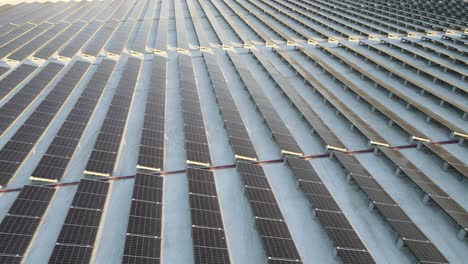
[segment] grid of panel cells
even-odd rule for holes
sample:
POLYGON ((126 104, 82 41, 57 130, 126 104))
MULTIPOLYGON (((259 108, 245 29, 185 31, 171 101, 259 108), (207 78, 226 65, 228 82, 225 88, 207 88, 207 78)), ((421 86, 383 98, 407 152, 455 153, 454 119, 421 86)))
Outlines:
POLYGON ((51 199, 55 192, 55 188, 37 186, 25 185, 20 192, 0 225, 0 263, 20 263, 27 250, 36 230, 39 225, 51 199))
POLYGON ((215 184, 213 171, 193 168, 188 168, 187 172, 189 191, 189 197, 191 217, 193 246, 194 263, 199 264, 215 264, 230 263, 223 223, 215 184))
POLYGON ((257 160, 257 155, 254 148, 247 131, 244 125, 236 105, 229 90, 222 71, 217 62, 216 55, 209 53, 203 53, 210 78, 215 94, 224 122, 230 141, 232 147, 236 158, 251 160, 257 160))
POLYGON ((135 179, 128 225, 127 230, 125 243, 122 263, 160 263, 161 253, 161 239, 163 196, 163 189, 164 177, 140 172, 136 175, 135 179))
POLYGON ((7 143, 0 151, 1 162, 4 167, 1 180, 2 185, 6 184, 13 176, 28 154, 35 145, 61 108, 63 103, 66 101, 90 66, 90 63, 82 61, 77 61, 69 69, 46 97, 7 143))
POLYGON ((48 181, 57 181, 61 180, 72 156, 79 143, 81 137, 102 95, 108 81, 115 66, 116 62, 112 60, 105 59, 100 62, 88 83, 65 120, 61 127, 30 177, 31 180, 48 181))
POLYGON ((50 258, 48 263, 89 263, 91 258, 95 241, 99 227, 110 183, 102 181, 86 179, 81 179, 74 197, 50 258))
POLYGON ((152 69, 150 85, 147 98, 142 130, 142 134, 138 157, 137 168, 157 171, 163 169, 164 153, 164 139, 165 117, 166 78, 167 65, 166 64, 166 57, 154 56, 152 64, 152 69))
POLYGON ((108 175, 112 174, 119 150, 122 137, 133 95, 139 74, 142 60, 130 57, 127 61, 118 84, 105 118, 90 156, 86 168, 85 173, 89 174, 108 175))
POLYGON ((182 106, 184 125, 185 143, 185 147, 187 154, 187 163, 198 165, 210 165, 211 161, 204 125, 197 88, 192 62, 192 58, 186 55, 179 55, 179 80, 181 92, 182 106))
POLYGON ((292 263, 302 263, 298 252, 272 190, 261 165, 257 165, 249 163, 238 161, 236 167, 243 181, 246 194, 251 206, 258 232, 259 232, 262 239, 268 261, 289 261, 292 263))
POLYGON ((37 67, 32 65, 26 64, 21 64, 16 68, 12 71, 9 72, 8 75, 3 78, 0 82, 0 100, 4 98, 6 96, 21 83, 30 75, 37 69, 37 67))

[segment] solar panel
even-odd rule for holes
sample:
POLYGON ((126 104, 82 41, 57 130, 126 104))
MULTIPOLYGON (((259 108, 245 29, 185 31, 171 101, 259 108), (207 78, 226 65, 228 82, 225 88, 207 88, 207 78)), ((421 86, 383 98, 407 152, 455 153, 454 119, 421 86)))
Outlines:
POLYGON ((11 260, 14 262, 20 262, 42 218, 55 191, 55 188, 37 186, 25 185, 21 191, 3 220, 0 224, 0 261, 6 260, 10 257, 15 257, 11 260))
POLYGON ((266 251, 266 255, 271 258, 288 259, 293 259, 300 260, 300 257, 297 251, 294 243, 292 239, 274 238, 263 236, 262 239, 266 251))
POLYGON ((421 263, 449 263, 448 261, 432 243, 424 241, 418 241, 406 240, 404 241, 408 247, 417 257, 421 263))
POLYGON ((344 263, 354 264, 369 263, 373 263, 374 261, 372 257, 369 253, 369 252, 361 250, 345 249, 339 248, 341 249, 337 249, 337 253, 339 257, 343 260, 344 263))
POLYGON ((97 138, 92 152, 87 163, 85 172, 86 174, 109 175, 112 173, 117 156, 128 113, 128 109, 130 106, 135 88, 141 65, 141 60, 136 58, 129 58, 124 69, 107 113, 97 138), (121 112, 118 117, 113 115, 120 112, 121 112))
POLYGON ((95 180, 82 179, 79 184, 66 218, 49 261, 51 263, 63 263, 72 260, 72 263, 87 263, 90 259, 103 210, 105 201, 109 188, 109 183, 95 180))
POLYGON ((159 170, 163 167, 164 157, 164 150, 165 106, 166 80, 166 58, 157 56, 153 58, 153 59, 151 80, 147 98, 141 139, 139 153, 137 168, 152 170, 159 170))
POLYGON ((68 43, 58 54, 61 56, 70 58, 77 54, 78 52, 83 46, 98 30, 102 25, 104 23, 100 22, 94 21, 90 23, 86 25, 86 27, 73 37, 68 43))
POLYGON ((115 65, 115 62, 111 60, 103 60, 98 67, 80 96, 57 134, 32 174, 31 180, 46 180, 57 181, 61 180, 74 151, 78 145, 82 134, 97 104, 115 65), (79 116, 81 121, 77 124, 75 116, 79 116), (74 131, 70 134, 68 131, 74 131))
POLYGON ((12 71, 0 81, 0 99, 2 99, 7 95, 22 82, 35 70, 38 68, 34 66, 27 64, 21 64, 16 68, 12 71))

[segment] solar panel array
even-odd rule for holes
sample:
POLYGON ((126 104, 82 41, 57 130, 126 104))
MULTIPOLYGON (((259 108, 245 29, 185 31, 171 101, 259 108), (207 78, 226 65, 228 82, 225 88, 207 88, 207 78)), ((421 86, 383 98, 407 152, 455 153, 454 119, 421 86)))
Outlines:
POLYGON ((89 263, 90 261, 104 208, 110 183, 96 180, 82 179, 79 184, 70 207, 63 226, 57 239, 52 255, 50 256, 49 263, 89 263))
POLYGON ((141 60, 137 58, 128 58, 124 71, 122 73, 119 83, 113 96, 112 101, 105 118, 91 153, 84 174, 109 176, 113 171, 114 165, 116 161, 119 150, 122 137, 134 91, 136 87, 137 80, 141 65, 141 60))
MULTIPOLYGON (((90 263, 104 256, 127 263, 159 263, 192 255, 195 263, 226 263, 249 259, 251 255, 239 256, 239 242, 245 242, 247 237, 229 236, 242 225, 226 228, 223 220, 239 201, 226 202, 226 183, 240 180, 254 217, 253 222, 264 251, 255 257, 267 256, 267 263, 303 263, 323 260, 312 257, 329 253, 305 251, 309 246, 297 243, 319 239, 315 235, 297 240, 303 228, 290 225, 289 219, 310 220, 307 214, 291 216, 276 191, 303 195, 332 243, 323 241, 323 248, 332 248, 342 263, 376 263, 390 256, 422 263, 461 263, 467 254, 461 246, 468 233, 468 219, 462 181, 468 177, 465 148, 468 137, 467 76, 468 28, 467 3, 460 1, 296 0, 219 0, 197 1, 147 0, 105 0, 99 1, 24 3, 0 6, 0 189, 0 263, 19 263, 34 260, 53 263, 90 263), (182 213, 179 208, 163 208, 174 204, 174 200, 164 201, 165 191, 173 196, 175 189, 171 178, 165 186, 166 177, 184 172, 188 179, 190 219, 177 219, 181 222, 190 221, 192 252, 177 252, 179 239, 166 232, 164 221, 174 215, 164 215, 163 211, 182 213), (102 227, 101 218, 113 218, 114 208, 104 212, 108 193, 113 197, 123 191, 131 194, 131 201, 118 206, 129 211, 128 224, 115 227, 115 237, 125 237, 120 248, 108 250, 115 241, 96 242, 101 232, 110 232, 102 227), (141 126, 129 132, 141 131, 141 136, 129 135, 138 145, 130 160, 118 159, 131 112, 141 126), (281 161, 298 183, 298 190, 269 180, 263 169, 281 161), (172 133, 180 113, 174 113, 174 99, 166 96, 180 90, 185 156, 179 154, 172 133), (52 226, 41 222, 56 217, 52 208, 69 207, 64 223, 52 226), (297 138, 307 127, 313 131, 309 137, 324 143, 309 156, 309 141, 297 138), (216 178, 217 170, 236 168, 241 179, 216 178), (210 149, 218 149, 223 140, 234 150, 212 160, 210 149), (371 208, 372 214, 344 209, 343 194, 355 208, 371 208), (266 134, 257 117, 264 121, 274 141, 251 142, 266 134), (136 162, 130 166, 136 175, 121 176, 120 163, 136 162), (133 181, 132 189, 110 188, 113 181, 133 181), (432 205, 429 210, 417 201, 404 201, 415 193, 424 195, 423 202, 432 205), (46 241, 59 234, 52 252, 44 252, 46 241), (276 160, 261 160, 270 147, 279 148, 282 153, 267 153, 276 160), (408 249, 400 251, 393 248, 394 238, 385 231, 393 231, 398 237, 397 245, 408 249), (387 179, 390 167, 407 177, 387 179), (378 235, 361 234, 365 228, 378 228, 378 235), (210 109, 219 109, 221 120, 211 119, 216 113, 205 114, 210 109), (70 193, 54 196, 56 189, 70 188, 70 193), (181 168, 172 166, 182 159, 187 164, 181 168), (335 186, 345 179, 354 186, 335 186), (329 158, 328 162, 319 165, 313 160, 329 158), (82 139, 98 137, 89 145, 82 139), (419 216, 427 211, 429 222, 419 216), (354 146, 370 146, 374 149, 358 149, 354 146), (400 183, 401 191, 389 183, 400 183), (142 72, 152 75, 140 79, 142 72), (337 193, 352 188, 355 192, 337 193), (352 132, 342 130, 348 124, 352 132)), ((252 254, 257 247, 254 242, 245 253, 252 254)))
MULTIPOLYGON (((90 63, 78 61, 69 69, 43 101, 39 105, 35 110, 7 143, 0 151, 1 161, 3 165, 2 181, 1 184, 3 185, 8 183, 31 150, 35 145, 54 118, 56 113, 61 109, 63 103, 66 101, 89 67, 90 63)), ((61 155, 61 153, 55 153, 55 155, 61 155)))
POLYGON ((99 65, 95 72, 78 99, 45 153, 34 170, 30 179, 38 181, 49 181, 53 182, 60 181, 64 175, 66 169, 77 147, 87 125, 101 97, 116 63, 111 60, 103 60, 99 65))

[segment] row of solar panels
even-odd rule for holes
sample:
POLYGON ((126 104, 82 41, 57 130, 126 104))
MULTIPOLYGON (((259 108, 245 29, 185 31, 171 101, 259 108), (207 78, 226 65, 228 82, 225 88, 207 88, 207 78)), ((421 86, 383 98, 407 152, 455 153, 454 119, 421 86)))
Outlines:
MULTIPOLYGON (((106 51, 112 54, 120 54, 132 32, 132 28, 137 23, 133 18, 121 23, 119 19, 124 8, 130 10, 134 2, 123 4, 115 0, 111 5, 96 18, 88 16, 87 13, 78 13, 83 15, 83 19, 71 21, 67 20, 41 23, 37 26, 31 23, 26 23, 0 36, 0 43, 4 44, 0 49, 1 58, 10 55, 8 59, 21 61, 39 49, 32 57, 47 59, 58 51, 60 56, 71 57, 82 49, 83 54, 90 56, 95 56, 99 55, 103 47, 108 43, 106 51), (63 45, 70 40, 69 45, 63 45), (114 38, 109 42, 113 34, 114 38), (89 41, 88 45, 84 45, 89 41)), ((325 6, 313 6, 319 9, 311 9, 311 5, 317 5, 317 3, 306 2, 302 3, 284 3, 278 1, 274 3, 265 2, 261 5, 253 1, 249 4, 264 11, 278 23, 303 39, 308 40, 316 33, 320 37, 332 38, 336 35, 347 37, 352 37, 356 32, 361 35, 370 36, 374 33, 381 34, 389 34, 393 31, 406 33, 410 32, 396 29, 389 31, 383 31, 375 28, 371 30, 363 29, 362 25, 370 25, 358 20, 338 21, 339 17, 333 20, 328 12, 326 16, 321 11, 326 10, 337 13, 337 9, 325 6), (285 16, 294 23, 282 20, 281 16, 285 16), (300 16, 295 16, 284 10, 291 10, 300 16), (311 16, 309 12, 315 12, 316 16, 311 16), (298 23, 300 27, 293 24, 298 23), (280 17, 277 13, 282 13, 280 17), (360 25, 356 28, 356 24, 360 25)), ((153 20, 143 20, 133 34, 135 38, 130 48, 132 52, 144 53, 149 34, 152 30, 153 20)), ((291 36, 261 16, 256 16, 285 41, 293 41, 291 36)), ((138 1, 129 15, 129 19, 134 13, 145 13, 140 9, 145 5, 145 1, 138 1)), ((257 33, 268 43, 274 43, 266 32, 256 29, 257 33)), ((240 6, 245 12, 251 7, 247 4, 239 1, 240 6)), ((94 7, 87 12, 99 13, 100 8, 94 7)), ((145 18, 154 12, 149 7, 145 14, 145 18)), ((231 4, 225 2, 232 11, 236 12, 231 4)), ((239 16, 242 19, 252 25, 251 21, 239 16)), ((164 7, 160 7, 158 12, 164 12, 164 7)), ((161 50, 161 45, 159 45, 154 49, 161 50)), ((162 19, 164 26, 167 22, 166 19, 162 19)), ((101 2, 100 9, 105 4, 101 2)), ((210 11, 203 9, 205 13, 210 11)))
MULTIPOLYGON (((433 245, 425 242, 428 240, 421 240, 421 243, 406 243, 412 250, 419 259, 422 260, 426 259, 440 261, 444 262, 446 260, 443 256, 439 251, 435 250, 433 245)), ((404 230, 404 227, 394 227, 397 231, 400 231, 401 238, 405 238, 408 234, 415 235, 419 231, 416 226, 412 227, 417 229, 414 231, 408 230, 404 230)), ((328 143, 334 144, 330 146, 336 145, 336 140, 331 142, 330 142, 329 131, 327 129, 328 135, 323 137, 328 139, 328 143)), ((403 226, 407 223, 402 223, 403 226)), ((217 28, 214 25, 213 28, 217 28)), ((342 147, 337 149, 343 149, 342 147)), ((461 223, 463 224, 463 220, 461 223)), ((199 42, 202 43, 202 41, 199 42)), ((463 229, 463 225, 462 226, 463 229)))
MULTIPOLYGON (((153 25, 159 21, 153 19, 156 10, 160 6, 154 1, 148 1, 149 8, 142 10, 148 2, 143 0, 138 2, 112 1, 109 7, 103 10, 101 9, 107 6, 104 2, 87 10, 72 19, 72 15, 51 21, 43 21, 35 23, 29 21, 14 28, 1 27, 5 30, 0 37, 0 58, 7 58, 8 60, 21 61, 31 55, 38 59, 48 59, 57 52, 59 56, 71 58, 80 51, 86 56, 98 56, 107 43, 106 51, 110 53, 120 55, 132 32, 135 37, 129 45, 132 51, 138 53, 145 53, 147 42, 153 25), (150 18, 137 22, 139 15, 150 18), (130 12, 126 21, 120 20, 130 12)), ((90 1, 88 5, 92 5, 90 1)))
MULTIPOLYGON (((103 60, 99 65, 41 160, 34 171, 32 180, 45 181, 57 181, 61 179, 107 83, 116 63, 111 60, 103 60)), ((109 183, 89 180, 82 180, 71 206, 50 261, 54 263, 87 263, 90 259, 102 212, 108 187, 102 188, 87 186, 105 185, 109 183), (81 190, 83 184, 84 186, 93 190, 81 190)), ((87 165, 85 174, 101 176, 111 173, 115 162, 133 93, 140 70, 141 60, 129 57, 121 77, 87 165)), ((8 168, 10 173, 14 173, 45 130, 57 111, 66 100, 90 66, 89 62, 77 61, 69 69, 3 149, 2 168, 8 168)), ((154 220, 148 220, 147 214, 153 212, 153 207, 160 211, 162 200, 162 178, 141 173, 136 176, 133 207, 139 207, 134 209, 129 221, 129 236, 126 243, 125 256, 130 264, 137 258, 145 258, 150 251, 139 248, 142 241, 158 242, 146 237, 146 232, 152 231, 147 228, 158 221, 160 227, 160 213, 154 216, 154 220), (157 178, 161 180, 160 185, 150 182, 157 178)), ((51 198, 44 202, 43 210, 37 213, 37 220, 27 230, 20 226, 6 226, 2 231, 2 260, 20 261, 51 198)), ((165 69, 165 59, 155 59, 152 79, 156 82, 150 89, 145 119, 145 125, 152 121, 152 117, 157 110, 161 119, 164 115, 164 102, 162 102, 162 109, 154 104, 154 97, 165 92, 165 70, 162 76, 159 70, 165 69)), ((50 63, 35 77, 43 75, 52 77, 64 66, 50 63)), ((162 166, 163 156, 145 152, 145 159, 162 166)), ((142 136, 141 147, 163 147, 142 136)), ((18 215, 14 208, 23 206, 22 210, 38 211, 27 204, 12 207, 8 214, 18 215)), ((46 187, 25 187, 22 192, 28 192, 28 188, 38 188, 53 190, 46 187)), ((162 142, 164 137, 161 132, 155 140, 162 142)), ((144 126, 148 132, 154 132, 153 126, 144 126)), ((164 129, 164 121, 155 125, 164 129)), ((15 203, 22 202, 21 193, 15 203)), ((8 177, 4 174, 1 181, 7 181, 8 177)), ((41 85, 38 78, 34 83, 41 85)), ((160 229, 155 236, 160 237, 160 229)), ((19 225, 25 225, 23 220, 19 225)))
MULTIPOLYGON (((279 141, 283 143, 279 145, 286 146, 289 148, 294 149, 295 147, 295 143, 289 140, 290 138, 287 137, 290 135, 278 133, 275 138, 279 138, 283 137, 286 139, 283 141, 279 141)), ((345 237, 343 241, 343 238, 339 238, 334 239, 337 241, 341 241, 342 242, 347 240, 351 240, 355 242, 354 244, 350 242, 352 245, 357 244, 359 245, 360 244, 356 242, 354 238, 353 240, 352 237, 345 237)), ((334 237, 333 232, 329 232, 332 234, 329 236, 334 237)), ((273 122, 274 119, 270 119, 270 122, 273 122)), ((333 142, 335 146, 336 144, 337 146, 336 142, 333 142)), ((330 231, 332 228, 333 227, 329 227, 330 231)), ((203 244, 203 241, 199 241, 202 242, 203 244)), ((267 104, 266 101, 265 104, 267 104)), ((330 131, 328 130, 327 130, 328 132, 330 131)), ((297 153, 299 153, 298 151, 297 153)), ((314 193, 313 191, 312 193, 314 193)), ((342 254, 344 254, 343 252, 342 254)), ((295 153, 296 155, 296 152, 295 153)))

